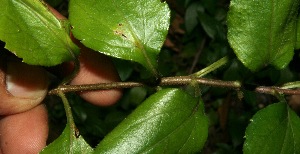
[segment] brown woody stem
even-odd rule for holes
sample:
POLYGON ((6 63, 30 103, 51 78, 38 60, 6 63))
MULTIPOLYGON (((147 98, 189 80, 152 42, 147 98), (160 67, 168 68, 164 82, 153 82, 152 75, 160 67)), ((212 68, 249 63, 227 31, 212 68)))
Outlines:
MULTIPOLYGON (((50 90, 48 94, 50 95, 57 94, 60 92, 66 93, 68 92, 72 92, 93 91, 99 90, 118 89, 127 88, 138 87, 147 86, 147 84, 140 82, 114 82, 110 83, 102 83, 96 84, 76 85, 61 85, 54 89, 50 90)), ((219 87, 232 88, 237 89, 241 88, 241 86, 240 82, 236 81, 226 81, 210 79, 200 78, 195 78, 192 76, 176 76, 174 77, 163 77, 157 86, 167 86, 184 85, 188 85, 192 83, 197 83, 209 86, 219 87)))
MULTIPOLYGON (((212 79, 202 78, 196 78, 192 76, 176 76, 174 77, 165 77, 161 78, 161 81, 156 85, 159 86, 175 86, 188 85, 192 83, 196 83, 205 85, 210 86, 217 87, 230 88, 239 90, 242 86, 240 82, 238 81, 225 81, 212 79)), ((142 82, 113 82, 111 83, 100 83, 96 84, 74 85, 61 85, 56 88, 49 91, 48 94, 51 95, 57 95, 61 92, 64 93, 71 92, 94 91, 100 90, 119 89, 127 88, 140 87, 147 86, 147 84, 142 82)), ((255 89, 255 92, 268 94, 275 95, 279 93, 280 94, 291 95, 300 95, 300 89, 289 89, 278 87, 272 86, 268 87, 264 86, 260 86, 255 89)))
POLYGON ((276 93, 288 95, 300 95, 300 89, 285 89, 280 87, 270 86, 272 87, 261 86, 259 87, 258 87, 254 90, 259 93, 263 93, 267 94, 276 95, 276 93))

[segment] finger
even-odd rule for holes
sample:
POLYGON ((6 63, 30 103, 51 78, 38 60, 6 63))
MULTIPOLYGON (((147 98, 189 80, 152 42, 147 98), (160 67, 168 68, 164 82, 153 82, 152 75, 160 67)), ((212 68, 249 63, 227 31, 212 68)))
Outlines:
POLYGON ((0 55, 0 96, 1 100, 0 107, 0 115, 14 114, 28 110, 40 104, 46 95, 47 94, 48 80, 46 72, 40 67, 32 66, 23 63, 15 60, 9 60, 5 59, 3 55, 0 55))
MULTIPOLYGON (((106 56, 91 50, 91 49, 87 48, 79 43, 77 41, 77 43, 81 49, 81 54, 79 58, 80 62, 80 69, 76 77, 72 80, 71 84, 77 85, 84 84, 106 83, 119 81, 120 80, 116 70, 113 65, 113 64, 110 59, 106 56)), ((107 106, 112 104, 116 102, 121 96, 122 95, 121 90, 117 89, 113 89, 111 90, 94 91, 86 92, 82 92, 80 93, 81 97, 90 102, 96 105, 107 106)))
MULTIPOLYGON (((71 82, 71 84, 78 85, 82 84, 86 84, 105 83, 118 81, 120 80, 116 70, 108 57, 94 51, 82 45, 79 41, 74 38, 72 38, 75 43, 80 47, 81 53, 79 58, 80 64, 80 69, 77 75, 71 82)), ((96 105, 107 106, 112 104, 116 102, 122 96, 121 90, 104 90, 106 91, 80 92, 81 97, 88 101, 88 102, 92 103, 96 105)), ((53 14, 57 16, 58 19, 66 19, 61 14, 51 7, 49 7, 53 14)))
POLYGON ((49 9, 56 17, 56 18, 61 19, 66 19, 66 17, 65 17, 59 13, 59 12, 49 5, 47 5, 49 9))
POLYGON ((1 131, 0 140, 0 153, 7 154, 30 153, 37 153, 41 150, 46 146, 46 141, 48 134, 47 112, 44 105, 40 105, 30 110, 22 113, 21 113, 4 117, 0 120, 0 133, 1 131))

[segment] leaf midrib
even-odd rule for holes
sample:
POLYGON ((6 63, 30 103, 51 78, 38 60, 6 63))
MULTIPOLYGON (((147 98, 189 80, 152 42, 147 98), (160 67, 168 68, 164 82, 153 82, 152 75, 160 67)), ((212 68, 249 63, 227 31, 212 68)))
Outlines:
MULTIPOLYGON (((199 109, 200 104, 199 100, 198 102, 193 109, 190 115, 178 125, 180 126, 176 128, 171 132, 159 141, 145 149, 139 152, 141 153, 145 153, 145 151, 149 151, 152 147, 154 147, 158 144, 162 142, 167 139, 167 138, 173 134, 180 128, 186 125, 184 125, 184 124, 193 118, 194 118, 194 114, 196 114, 198 110, 196 109, 199 109)), ((187 139, 188 139, 191 137, 189 136, 187 139)))
POLYGON ((273 50, 273 45, 274 41, 273 43, 274 38, 273 38, 274 36, 273 35, 274 23, 273 25, 274 21, 274 11, 275 7, 274 4, 275 6, 274 0, 271 0, 271 18, 270 16, 271 20, 270 18, 271 21, 269 27, 270 25, 269 35, 270 33, 269 38, 267 53, 266 60, 263 60, 263 61, 267 62, 268 65, 271 57, 271 54, 273 50))
MULTIPOLYGON (((134 33, 133 26, 130 21, 126 15, 123 14, 127 14, 126 13, 119 11, 123 9, 119 8, 119 5, 115 5, 118 3, 114 2, 112 4, 116 7, 114 7, 119 16, 124 16, 124 21, 128 26, 129 31, 132 36, 133 36, 134 42, 131 42, 136 45, 139 50, 140 48, 140 52, 141 50, 143 56, 146 61, 146 63, 150 69, 152 74, 156 76, 158 76, 158 73, 153 64, 152 64, 150 59, 145 49, 143 44, 136 34, 134 33)), ((145 28, 143 28, 144 32, 145 35, 145 28)), ((144 11, 142 11, 143 13, 144 16, 144 11)))
MULTIPOLYGON (((57 25, 47 18, 42 18, 42 15, 37 13, 39 11, 34 7, 29 7, 27 3, 22 1, 15 2, 18 3, 24 7, 25 7, 29 10, 35 10, 30 12, 33 14, 35 14, 35 17, 41 20, 38 20, 42 23, 43 27, 47 27, 46 29, 48 30, 48 34, 51 34, 53 36, 63 44, 64 44, 67 49, 72 57, 73 57, 74 54, 67 43, 62 37, 60 37, 58 33, 52 28, 55 27, 60 31, 61 29, 62 31, 62 27, 60 21, 57 19, 54 20, 58 20, 58 25, 57 25), (49 24, 47 23, 52 23, 52 26, 48 26, 49 24)), ((39 47, 39 48, 43 48, 42 47, 39 42, 39 37, 38 39, 35 35, 31 35, 34 33, 29 33, 28 30, 23 32, 32 37, 33 38, 39 47)), ((53 56, 48 54, 50 53, 46 52, 44 53, 48 55, 47 57, 51 57, 53 56)), ((26 23, 28 21, 24 20, 22 20, 26 23)), ((54 63, 51 61, 50 59, 50 63, 54 63)), ((26 25, 27 29, 28 28, 27 26, 29 25, 26 25)), ((14 7, 16 6, 15 4, 14 7)), ((47 13, 49 13, 48 11, 47 13)), ((21 14, 20 16, 22 16, 21 14)))

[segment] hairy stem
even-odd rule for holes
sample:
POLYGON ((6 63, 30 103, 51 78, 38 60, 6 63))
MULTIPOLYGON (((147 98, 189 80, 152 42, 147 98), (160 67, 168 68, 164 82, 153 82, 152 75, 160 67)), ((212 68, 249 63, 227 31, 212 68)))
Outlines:
MULTIPOLYGON (((67 85, 63 84, 54 89, 51 90, 47 93, 50 95, 57 95, 61 96, 61 94, 71 92, 94 91, 101 90, 118 89, 138 87, 148 86, 148 84, 141 82, 113 82, 111 83, 101 83, 95 84, 73 85, 67 85)), ((241 89, 242 85, 239 81, 227 81, 211 79, 203 78, 195 78, 195 76, 177 76, 173 77, 165 77, 161 78, 161 81, 155 86, 180 86, 184 85, 195 84, 195 83, 209 86, 217 87, 230 88, 234 89, 239 90, 241 89)), ((260 86, 255 89, 255 92, 260 93, 270 94, 276 96, 277 94, 294 95, 300 95, 300 89, 288 89, 285 87, 280 87, 270 86, 268 87, 264 86, 260 86)))
POLYGON ((61 98, 64 106, 68 122, 68 123, 70 126, 70 139, 72 139, 75 137, 73 136, 78 136, 79 133, 75 125, 71 109, 70 105, 68 101, 68 100, 63 92, 64 91, 58 90, 56 94, 61 98))
MULTIPOLYGON (((146 83, 138 82, 113 82, 111 83, 102 83, 96 84, 76 85, 61 85, 58 87, 49 91, 48 95, 59 94, 59 92, 61 92, 65 93, 70 92, 93 91, 99 90, 118 89, 127 88, 138 87, 147 86, 147 84, 146 83)), ((241 88, 241 86, 240 82, 236 81, 226 81, 210 79, 200 78, 195 78, 191 76, 177 76, 173 77, 163 77, 157 86, 166 86, 187 85, 192 83, 192 82, 205 85, 217 87, 221 87, 237 89, 241 88)))
POLYGON ((256 88, 255 91, 259 93, 263 93, 267 94, 276 95, 277 93, 281 94, 290 95, 300 95, 300 89, 287 89, 279 87, 271 86, 272 87, 260 86, 256 88))
POLYGON ((65 85, 69 83, 73 78, 74 80, 74 77, 78 74, 80 67, 80 63, 78 59, 76 58, 74 58, 74 67, 72 73, 66 77, 65 77, 61 83, 61 85, 65 85))
POLYGON ((226 64, 229 60, 230 59, 226 56, 217 61, 205 68, 193 74, 192 75, 199 78, 204 76, 215 70, 216 70, 220 67, 226 64))
POLYGON ((289 89, 296 88, 300 88, 300 81, 294 81, 296 82, 291 82, 287 83, 282 86, 282 89, 289 89))

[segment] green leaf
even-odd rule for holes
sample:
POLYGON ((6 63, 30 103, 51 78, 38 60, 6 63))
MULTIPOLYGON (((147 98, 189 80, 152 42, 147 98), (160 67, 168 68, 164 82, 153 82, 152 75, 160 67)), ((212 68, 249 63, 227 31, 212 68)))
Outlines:
POLYGON ((119 1, 111 0, 100 0, 96 1, 92 0, 71 0, 69 6, 69 17, 71 24, 73 27, 72 31, 75 37, 81 41, 86 46, 100 52, 114 57, 137 62, 141 64, 149 70, 152 74, 157 75, 157 56, 165 40, 169 25, 170 12, 166 3, 161 3, 160 0, 117 0, 119 1))
POLYGON ((206 140, 208 133, 208 119, 204 114, 204 109, 203 102, 178 89, 164 89, 151 96, 145 101, 123 121, 109 134, 100 143, 95 150, 95 153, 112 153, 116 154, 125 152, 130 154, 137 153, 193 153, 201 150, 206 140))
POLYGON ((80 54, 78 48, 71 40, 68 33, 69 25, 67 21, 62 21, 57 19, 50 11, 46 5, 42 1, 36 0, 0 0, 1 5, 0 18, 0 39, 6 43, 6 48, 18 56, 18 57, 23 58, 24 62, 29 64, 36 65, 51 66, 59 64, 65 61, 73 60, 74 55, 80 54))
POLYGON ((272 65, 279 69, 281 69, 288 65, 292 58, 296 39, 296 24, 299 5, 299 0, 284 0, 286 1, 278 0, 231 0, 229 13, 228 14, 228 40, 235 53, 241 62, 252 71, 258 70, 267 65, 272 65))
POLYGON ((73 127, 72 129, 69 123, 68 123, 65 128, 63 132, 55 141, 50 144, 39 153, 44 154, 65 154, 72 153, 77 154, 75 153, 82 154, 89 154, 93 152, 93 150, 85 141, 82 137, 83 136, 75 136, 75 130, 73 127))
POLYGON ((255 153, 266 154, 281 154, 300 153, 300 119, 294 111, 290 109, 286 103, 276 103, 269 106, 257 112, 253 117, 249 125, 246 130, 246 140, 244 144, 243 150, 245 154, 251 154, 255 153))

